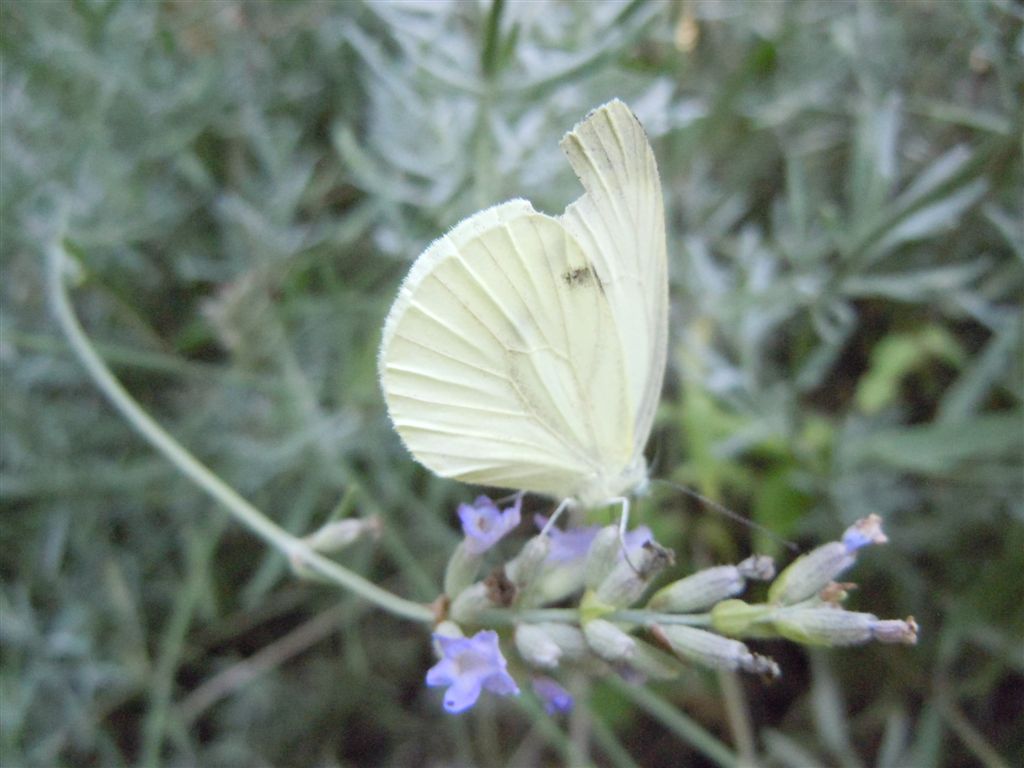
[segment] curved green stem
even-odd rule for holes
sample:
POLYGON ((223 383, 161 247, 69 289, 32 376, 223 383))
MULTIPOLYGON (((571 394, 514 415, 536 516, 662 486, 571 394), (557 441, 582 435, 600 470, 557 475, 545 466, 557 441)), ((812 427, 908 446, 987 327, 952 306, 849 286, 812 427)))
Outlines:
POLYGON ((279 526, 241 496, 167 433, 128 393, 97 354, 78 321, 71 306, 64 278, 69 256, 62 243, 55 240, 47 250, 47 290, 54 314, 70 346, 100 390, 136 431, 189 478, 225 507, 235 519, 284 555, 296 569, 322 577, 398 616, 427 624, 434 620, 433 611, 427 606, 398 597, 314 551, 303 541, 279 526))
POLYGON ((730 670, 718 670, 717 674, 729 723, 738 755, 740 765, 752 767, 759 765, 755 736, 746 699, 737 672, 730 670))

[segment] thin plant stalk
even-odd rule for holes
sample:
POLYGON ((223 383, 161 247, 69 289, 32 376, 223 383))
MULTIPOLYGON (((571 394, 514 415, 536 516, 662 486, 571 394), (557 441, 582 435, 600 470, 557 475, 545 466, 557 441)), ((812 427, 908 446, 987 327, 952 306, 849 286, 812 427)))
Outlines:
POLYGON ((63 244, 55 239, 47 250, 47 291, 52 310, 69 344, 96 385, 135 430, 197 485, 222 504, 235 519, 284 555, 297 571, 318 576, 350 591, 394 615, 422 623, 431 623, 434 619, 433 611, 428 606, 396 596, 337 563, 312 550, 307 544, 278 525, 246 500, 163 429, 124 388, 96 352, 77 319, 70 302, 65 281, 71 258, 63 244))

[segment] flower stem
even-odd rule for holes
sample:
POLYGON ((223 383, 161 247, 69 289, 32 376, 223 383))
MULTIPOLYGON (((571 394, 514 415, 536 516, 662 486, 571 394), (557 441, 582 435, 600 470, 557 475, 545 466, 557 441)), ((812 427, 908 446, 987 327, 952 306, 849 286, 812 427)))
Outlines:
POLYGON ((756 749, 756 744, 747 703, 736 672, 731 670, 718 670, 718 677, 729 722, 738 755, 740 765, 752 767, 759 765, 756 749))
MULTIPOLYGON (((549 608, 503 609, 495 608, 481 613, 478 618, 487 624, 504 625, 522 623, 545 623, 549 622, 578 623, 581 618, 580 611, 575 608, 549 608)), ((672 614, 658 613, 642 609, 624 609, 615 611, 602 616, 607 620, 629 624, 646 625, 654 624, 669 625, 681 625, 701 627, 711 627, 711 614, 672 614)))
POLYGON ((300 539, 279 526, 241 496, 172 437, 152 418, 124 388, 96 352, 77 319, 71 305, 65 281, 70 256, 61 241, 54 240, 47 250, 47 288, 52 310, 68 342, 96 385, 135 430, 191 480, 224 506, 235 519, 284 555, 294 567, 326 579, 352 592, 383 609, 403 618, 426 623, 433 622, 433 613, 429 607, 394 595, 335 562, 313 551, 300 539))

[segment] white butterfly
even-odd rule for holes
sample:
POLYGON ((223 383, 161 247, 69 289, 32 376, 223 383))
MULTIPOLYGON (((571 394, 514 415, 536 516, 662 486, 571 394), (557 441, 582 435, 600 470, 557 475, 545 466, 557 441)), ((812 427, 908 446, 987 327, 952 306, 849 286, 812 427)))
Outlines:
POLYGON ((642 126, 624 102, 614 100, 594 110, 560 142, 586 192, 557 218, 535 211, 527 200, 514 199, 471 215, 429 246, 415 261, 386 319, 379 357, 381 383, 392 422, 415 459, 439 475, 468 482, 545 494, 591 507, 620 497, 647 479, 644 451, 659 398, 666 364, 668 293, 663 199, 654 155, 642 126))

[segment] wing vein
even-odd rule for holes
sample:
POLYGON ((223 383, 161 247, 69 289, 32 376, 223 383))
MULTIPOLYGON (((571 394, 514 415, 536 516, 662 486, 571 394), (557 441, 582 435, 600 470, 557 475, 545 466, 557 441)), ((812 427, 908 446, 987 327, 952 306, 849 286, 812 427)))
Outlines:
POLYGON ((414 300, 410 304, 410 309, 415 309, 443 328, 456 338, 463 342, 481 354, 481 356, 486 357, 486 351, 476 342, 461 332, 445 318, 431 311, 424 305, 414 300))
POLYGON ((404 399, 409 400, 428 405, 442 406, 448 408, 471 411, 499 416, 505 416, 514 417, 521 416, 522 412, 496 408, 491 408, 482 406, 463 403, 459 403, 432 398, 413 395, 400 392, 395 392, 392 396, 404 399))
POLYGON ((461 364, 483 373, 499 378, 508 379, 502 373, 489 369, 449 353, 444 352, 431 346, 420 340, 411 337, 404 334, 399 331, 395 333, 395 338, 399 338, 411 344, 438 356, 461 364))

